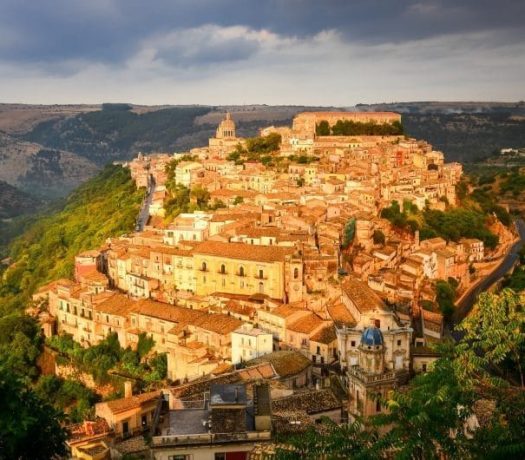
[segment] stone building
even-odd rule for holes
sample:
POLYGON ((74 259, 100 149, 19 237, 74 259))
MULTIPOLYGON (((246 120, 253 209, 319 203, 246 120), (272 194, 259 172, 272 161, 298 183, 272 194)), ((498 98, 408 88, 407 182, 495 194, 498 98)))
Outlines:
POLYGON ((387 306, 367 285, 356 279, 349 277, 343 284, 342 302, 355 321, 355 326, 336 326, 341 366, 346 373, 349 395, 349 413, 366 417, 381 412, 383 409, 377 397, 386 396, 387 392, 406 382, 409 376, 410 364, 410 348, 412 340, 412 329, 409 324, 403 322, 392 309, 387 306))
POLYGON ((229 112, 227 112, 225 118, 220 123, 216 131, 215 137, 209 139, 209 153, 211 157, 226 157, 229 153, 233 152, 238 144, 244 145, 244 139, 236 137, 236 125, 229 112))

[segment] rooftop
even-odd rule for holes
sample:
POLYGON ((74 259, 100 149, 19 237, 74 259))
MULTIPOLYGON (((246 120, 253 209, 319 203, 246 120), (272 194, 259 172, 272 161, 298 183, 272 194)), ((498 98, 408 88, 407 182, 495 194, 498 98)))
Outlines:
POLYGON ((286 248, 277 246, 268 246, 250 245, 242 243, 227 243, 216 241, 212 241, 208 240, 199 245, 195 250, 194 254, 215 256, 223 258, 229 258, 241 260, 246 260, 268 262, 284 261, 286 256, 293 254, 294 250, 290 248, 286 248))
POLYGON ((368 285, 357 279, 351 276, 347 276, 342 286, 343 291, 354 304, 357 309, 361 312, 371 311, 376 309, 383 310, 387 309, 386 305, 376 293, 368 287, 368 285))

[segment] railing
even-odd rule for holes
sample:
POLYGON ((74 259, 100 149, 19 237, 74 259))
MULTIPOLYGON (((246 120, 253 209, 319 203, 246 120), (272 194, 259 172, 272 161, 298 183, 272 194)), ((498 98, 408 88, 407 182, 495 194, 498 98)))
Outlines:
POLYGON ((222 433, 208 433, 184 435, 168 435, 170 434, 155 436, 152 439, 152 447, 180 445, 207 444, 213 444, 244 441, 262 441, 271 439, 271 431, 258 431, 256 432, 222 433))
POLYGON ((348 374, 352 375, 365 383, 372 383, 396 379, 396 377, 404 374, 408 372, 408 371, 404 369, 394 370, 386 372, 379 374, 369 374, 363 371, 356 366, 349 366, 348 369, 348 374))

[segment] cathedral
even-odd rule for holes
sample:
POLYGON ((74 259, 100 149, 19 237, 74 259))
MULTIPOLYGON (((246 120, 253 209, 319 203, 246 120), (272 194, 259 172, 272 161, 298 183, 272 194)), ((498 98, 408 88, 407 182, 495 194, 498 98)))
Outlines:
POLYGON ((220 123, 217 128, 215 137, 209 139, 209 153, 211 157, 227 158, 228 154, 233 152, 238 145, 244 146, 246 140, 236 137, 236 125, 229 112, 227 112, 225 118, 220 123))

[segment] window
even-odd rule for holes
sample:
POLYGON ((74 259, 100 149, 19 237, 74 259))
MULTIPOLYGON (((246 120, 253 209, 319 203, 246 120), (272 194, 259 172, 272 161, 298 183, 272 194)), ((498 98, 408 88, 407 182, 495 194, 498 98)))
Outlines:
POLYGON ((262 294, 264 293, 264 286, 263 282, 259 282, 259 293, 262 294))
POLYGON ((226 460, 226 453, 215 453, 214 458, 214 460, 226 460))
POLYGON ((321 354, 320 347, 321 346, 317 346, 316 351, 316 353, 317 355, 321 354))
POLYGON ((245 271, 243 266, 240 266, 239 271, 239 276, 244 277, 245 275, 245 271))
POLYGON ((264 278, 264 274, 263 270, 259 270, 259 278, 262 279, 264 278))
POLYGON ((226 272, 225 266, 223 263, 220 268, 220 272, 221 274, 225 274, 226 272))
POLYGON ((294 279, 298 279, 299 277, 299 270, 298 268, 294 268, 294 279))
POLYGON ((352 341, 351 342, 351 346, 354 347, 355 347, 356 343, 354 340, 352 341))
POLYGON ((206 271, 207 270, 207 266, 206 262, 202 262, 201 269, 202 271, 206 271))
POLYGON ((397 345, 398 347, 401 346, 401 340, 397 340, 397 345))
POLYGON ((427 372, 427 365, 428 364, 424 363, 422 365, 422 370, 423 372, 427 372))
POLYGON ((381 412, 381 403, 379 399, 377 400, 376 401, 376 412, 381 412))

